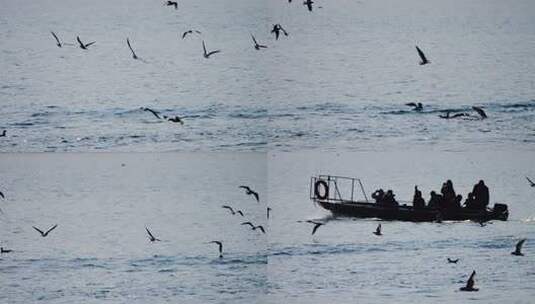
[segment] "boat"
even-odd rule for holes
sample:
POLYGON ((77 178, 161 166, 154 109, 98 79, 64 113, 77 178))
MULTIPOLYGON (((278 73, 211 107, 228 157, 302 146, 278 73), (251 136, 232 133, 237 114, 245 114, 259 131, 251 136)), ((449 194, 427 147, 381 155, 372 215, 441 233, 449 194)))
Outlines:
POLYGON ((323 208, 329 211, 336 216, 341 216, 363 218, 375 218, 387 220, 393 220, 417 222, 458 221, 468 220, 480 222, 484 222, 492 220, 498 220, 507 221, 509 213, 507 205, 499 203, 494 204, 493 208, 487 208, 484 210, 476 210, 464 208, 459 208, 451 210, 443 210, 436 208, 423 207, 417 208, 407 204, 390 205, 378 204, 369 200, 364 189, 364 186, 359 178, 327 175, 311 176, 310 185, 310 199, 323 208), (359 191, 363 194, 361 199, 354 198, 359 191))

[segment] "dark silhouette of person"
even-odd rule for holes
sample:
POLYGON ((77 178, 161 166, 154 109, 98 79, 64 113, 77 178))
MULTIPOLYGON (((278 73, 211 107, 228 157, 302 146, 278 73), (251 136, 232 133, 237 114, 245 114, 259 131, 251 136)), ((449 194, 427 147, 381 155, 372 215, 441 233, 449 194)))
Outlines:
POLYGON ((451 209, 457 210, 461 208, 462 195, 457 195, 455 198, 451 207, 453 208, 451 209))
POLYGON ((430 199, 428 203, 428 207, 438 209, 440 206, 442 202, 442 196, 438 194, 434 191, 431 191, 430 194, 430 199))
POLYGON ((397 206, 398 204, 398 203, 395 199, 395 195, 392 190, 388 190, 384 196, 384 203, 387 205, 393 206, 397 206))
POLYGON ((413 207, 418 208, 424 208, 425 206, 425 201, 422 196, 422 192, 418 189, 418 186, 415 186, 414 190, 413 203, 413 207))
POLYGON ((477 209, 475 198, 475 197, 472 191, 468 195, 466 200, 465 201, 464 205, 466 209, 477 209))
POLYGON ((375 201, 376 203, 381 204, 382 204, 384 200, 384 196, 385 194, 383 189, 379 189, 372 193, 372 197, 375 201))
POLYGON ((488 205, 489 203, 489 190, 487 186, 485 185, 483 180, 480 180, 474 187, 472 192, 475 197, 475 201, 476 209, 484 210, 488 205))

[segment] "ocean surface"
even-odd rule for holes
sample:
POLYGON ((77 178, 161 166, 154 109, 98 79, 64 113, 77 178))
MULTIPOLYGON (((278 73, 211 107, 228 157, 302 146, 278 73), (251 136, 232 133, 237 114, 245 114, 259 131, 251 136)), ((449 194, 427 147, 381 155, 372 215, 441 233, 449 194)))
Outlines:
POLYGON ((299 1, 263 0, 179 1, 178 11, 160 1, 65 1, 1 1, 0 16, 0 101, 2 105, 0 129, 6 129, 8 135, 0 141, 0 152, 80 151, 235 151, 368 150, 428 148, 441 151, 484 151, 490 149, 506 150, 511 146, 532 151, 535 143, 535 3, 530 0, 507 1, 487 0, 461 1, 393 1, 316 0, 312 13, 299 1), (471 105, 483 106, 489 118, 485 120, 442 120, 437 116, 447 110, 473 113, 471 105), (58 49, 49 31, 54 31, 64 43, 75 44, 77 35, 85 42, 96 41, 87 51, 70 44, 58 49), (150 107, 167 116, 181 116, 185 122, 183 126, 158 119, 139 107, 150 107), (290 33, 276 41, 270 31, 273 23, 280 23, 290 33), (202 57, 201 39, 206 41, 208 50, 222 49, 208 60, 202 57), (420 66, 415 44, 425 52, 432 64, 420 66), (252 47, 251 34, 269 47, 258 52, 252 47), (423 113, 412 112, 404 103, 423 102, 423 113), (201 30, 202 34, 180 38, 182 32, 189 29, 201 30), (127 36, 140 59, 134 61, 126 44, 127 36))
POLYGON ((232 153, 88 153, 3 154, 0 160, 1 190, 7 198, 0 201, 0 245, 14 252, 0 255, 0 303, 355 303, 420 303, 425 302, 452 303, 530 303, 535 295, 535 206, 532 199, 535 188, 530 188, 524 176, 535 176, 535 167, 530 152, 488 152, 483 159, 480 153, 427 152, 423 153, 375 152, 341 153, 232 153), (427 200, 429 191, 438 190, 445 179, 452 179, 456 191, 465 195, 481 177, 490 188, 491 203, 508 203, 511 218, 507 222, 491 221, 484 227, 472 222, 412 223, 334 218, 309 200, 309 177, 319 174, 338 174, 362 178, 367 194, 377 188, 393 189, 399 201, 410 200, 414 184, 418 184, 427 200), (472 270, 476 270, 477 293, 458 292, 472 270), (523 258, 509 255, 520 238, 527 238, 523 258), (238 186, 248 184, 260 193, 260 204, 245 194, 238 186), (32 229, 32 225, 46 229, 54 224, 59 226, 44 239, 32 229), (266 235, 241 225, 246 219, 266 227, 266 235), (312 225, 298 222, 311 219, 326 222, 312 237, 312 225), (221 207, 224 203, 244 211, 245 216, 233 215, 221 207), (224 244, 223 258, 219 259, 216 245, 207 242, 221 239, 224 244), (149 228, 162 242, 150 243, 144 228, 149 228), (378 238, 372 234, 378 223, 382 223, 384 236, 378 238), (447 264, 446 257, 461 259, 457 264, 447 264), (270 219, 266 220, 266 206, 272 208, 270 219))

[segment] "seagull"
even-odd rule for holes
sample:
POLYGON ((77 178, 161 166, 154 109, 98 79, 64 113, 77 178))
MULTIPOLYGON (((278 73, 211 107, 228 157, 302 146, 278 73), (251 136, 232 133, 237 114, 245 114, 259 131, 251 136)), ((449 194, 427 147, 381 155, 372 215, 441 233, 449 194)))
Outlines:
POLYGON ((535 187, 535 183, 528 177, 526 175, 526 178, 529 183, 531 187, 535 187))
POLYGON ((459 260, 459 258, 455 259, 455 260, 448 258, 447 259, 448 263, 452 263, 456 264, 459 260))
POLYGON ((85 44, 80 40, 79 36, 77 36, 77 40, 80 46, 80 48, 84 49, 85 50, 91 45, 95 43, 95 41, 85 44))
POLYGON ((267 219, 269 219, 270 215, 270 211, 273 210, 269 207, 267 207, 267 219))
POLYGON ((265 234, 266 233, 264 227, 261 225, 260 225, 253 227, 252 230, 260 229, 262 232, 263 233, 265 234))
POLYGON ((475 269, 470 276, 467 282, 465 287, 461 287, 460 290, 463 291, 477 291, 480 289, 473 287, 475 282, 474 281, 474 277, 476 273, 475 269))
POLYGON ((57 46, 61 48, 62 47, 62 43, 61 42, 57 36, 52 30, 51 33, 55 39, 57 43, 56 44, 57 46))
POLYGON ((182 125, 184 124, 183 120, 181 120, 179 116, 176 116, 172 118, 167 118, 165 115, 164 118, 166 118, 168 121, 176 123, 180 123, 182 125))
POLYGON ((267 46, 258 44, 258 43, 253 35, 251 34, 252 39, 254 43, 254 47, 256 50, 260 50, 262 48, 267 48, 267 46))
POLYGON ((488 117, 485 112, 481 107, 473 106, 472 105, 472 109, 478 113, 481 117, 481 119, 483 119, 488 118, 488 117))
POLYGON ((310 223, 312 223, 316 225, 313 227, 311 235, 314 235, 317 230, 320 226, 325 225, 322 223, 310 221, 310 223))
POLYGON ((150 230, 146 227, 146 232, 148 233, 149 239, 151 242, 160 241, 162 240, 155 238, 157 237, 154 237, 150 230))
POLYGON ((196 34, 201 34, 201 32, 197 30, 187 30, 189 31, 185 31, 182 35, 182 39, 183 39, 189 34, 198 33, 196 34))
POLYGON ((40 233, 42 237, 45 237, 53 230, 59 225, 56 224, 53 226, 45 232, 44 232, 38 228, 34 226, 32 226, 34 229, 40 233))
POLYGON ((276 40, 278 40, 281 30, 282 32, 285 36, 288 36, 288 34, 283 27, 279 24, 275 24, 274 26, 273 24, 273 30, 272 28, 271 33, 274 33, 276 38, 276 40))
POLYGON ((0 191, 0 197, 3 199, 5 199, 5 195, 0 191))
POLYGON ((168 1, 164 4, 167 6, 173 6, 175 7, 175 11, 178 7, 178 3, 175 1, 168 1))
POLYGON ((202 42, 204 54, 203 53, 204 58, 208 59, 211 55, 221 52, 220 50, 216 50, 208 52, 207 51, 206 49, 204 39, 202 42))
POLYGON ((222 255, 223 249, 223 245, 221 241, 212 241, 208 243, 213 243, 218 244, 219 248, 219 254, 220 252, 219 258, 221 258, 224 256, 222 255))
POLYGON ((421 59, 420 65, 424 65, 430 63, 421 49, 417 46, 416 47, 417 51, 419 56, 421 59))
POLYGON ((246 194, 249 195, 250 195, 254 196, 258 203, 259 201, 259 194, 251 189, 251 188, 247 186, 242 185, 238 187, 241 188, 242 188, 246 190, 246 194))
POLYGON ((381 236, 382 234, 381 229, 381 225, 380 223, 377 227, 375 232, 372 233, 376 235, 378 236, 381 236))
POLYGON ((241 210, 237 210, 236 213, 240 214, 243 218, 244 214, 241 210))
POLYGON ((255 225, 252 223, 248 221, 249 222, 243 222, 239 225, 249 225, 251 228, 252 229, 254 230, 255 229, 255 225))
POLYGON ((6 135, 6 130, 4 129, 0 135, 0 137, 5 137, 6 135))
POLYGON ((236 212, 234 211, 232 207, 227 205, 223 205, 222 208, 228 209, 231 213, 233 215, 235 215, 236 212))
POLYGON ((158 114, 160 113, 156 111, 146 107, 141 107, 142 110, 151 112, 153 115, 159 119, 161 119, 161 118, 158 114))
POLYGON ((302 4, 307 6, 309 11, 312 12, 313 6, 312 8, 312 4, 315 3, 311 0, 305 0, 307 1, 303 2, 304 3, 302 4))
POLYGON ((512 255, 522 256, 525 254, 521 253, 521 249, 523 245, 526 240, 527 239, 523 239, 521 240, 516 244, 516 248, 514 252, 511 252, 512 255))
POLYGON ((0 253, 4 254, 5 253, 9 253, 13 251, 9 249, 4 249, 4 247, 0 247, 0 253))
POLYGON ((129 43, 129 38, 127 38, 127 44, 132 53, 133 60, 134 59, 138 59, 138 58, 131 46, 130 41, 129 43))
POLYGON ((418 102, 419 103, 409 102, 411 103, 406 103, 405 105, 413 107, 413 110, 419 112, 423 110, 423 106, 422 103, 418 102))

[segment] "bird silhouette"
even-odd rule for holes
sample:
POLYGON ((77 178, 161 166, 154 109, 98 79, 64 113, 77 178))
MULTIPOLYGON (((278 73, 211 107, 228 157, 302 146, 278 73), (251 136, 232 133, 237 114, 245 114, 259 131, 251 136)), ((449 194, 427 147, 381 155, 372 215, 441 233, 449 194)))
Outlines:
POLYGON ((267 219, 271 218, 270 217, 270 211, 273 210, 269 207, 268 206, 266 210, 267 212, 267 219))
POLYGON ((447 259, 448 263, 452 263, 456 264, 459 260, 459 258, 455 259, 455 260, 448 258, 447 259))
POLYGON ((418 111, 419 112, 423 110, 423 106, 422 103, 418 102, 419 103, 409 102, 411 103, 406 103, 405 105, 413 107, 414 112, 415 111, 418 111))
POLYGON ((127 40, 127 44, 132 53, 133 60, 134 59, 138 59, 138 58, 133 49, 131 46, 129 39, 128 37, 127 40))
POLYGON ((315 225, 314 226, 312 230, 311 235, 314 235, 320 226, 324 225, 324 223, 316 222, 311 222, 313 221, 309 222, 315 225))
POLYGON ((481 119, 485 119, 488 118, 488 117, 484 110, 480 107, 476 106, 472 106, 472 109, 478 113, 480 115, 481 119))
POLYGON ((312 12, 313 9, 312 4, 315 3, 311 0, 307 0, 303 2, 303 5, 306 5, 309 11, 312 12))
POLYGON ((275 24, 272 29, 271 32, 271 33, 275 34, 276 41, 277 39, 278 41, 281 32, 286 36, 288 36, 288 34, 284 28, 279 24, 275 24))
POLYGON ((526 175, 526 178, 529 183, 531 187, 535 187, 535 183, 528 177, 526 175))
POLYGON ((246 186, 242 185, 238 187, 244 189, 245 189, 247 195, 251 195, 255 198, 258 203, 259 201, 259 195, 258 193, 254 191, 248 186, 246 186))
POLYGON ((151 232, 146 226, 145 228, 147 233, 150 241, 153 242, 157 241, 161 241, 161 240, 155 237, 154 236, 151 232))
POLYGON ((4 129, 0 135, 0 137, 6 137, 6 132, 8 132, 4 129))
POLYGON ((475 269, 470 276, 467 282, 465 287, 461 287, 460 290, 463 291, 476 291, 480 290, 478 288, 474 288, 474 284, 475 284, 474 278, 476 273, 475 269))
POLYGON ((510 253, 513 255, 520 256, 522 256, 524 255, 521 251, 523 245, 526 240, 527 239, 521 239, 516 245, 515 251, 510 253))
POLYGON ((174 6, 175 10, 178 9, 178 3, 175 1, 168 1, 164 4, 167 6, 174 6))
POLYGON ((5 199, 5 195, 0 191, 0 197, 3 199, 5 199))
POLYGON ((79 37, 80 36, 77 36, 77 40, 79 44, 80 48, 84 49, 85 50, 90 46, 94 44, 96 41, 91 42, 86 44, 83 43, 79 37))
POLYGON ((161 119, 163 119, 159 116, 159 112, 149 108, 145 107, 141 107, 141 108, 143 111, 147 111, 153 114, 156 118, 161 119))
POLYGON ((204 40, 202 42, 203 50, 203 54, 204 58, 209 59, 211 55, 221 52, 221 50, 216 50, 208 52, 207 52, 204 40))
POLYGON ((422 50, 417 46, 416 47, 417 51, 419 56, 421 60, 420 65, 424 65, 430 63, 430 62, 426 57, 422 50))
POLYGON ((51 30, 51 34, 52 34, 56 41, 56 45, 61 48, 62 46, 62 44, 60 40, 56 34, 52 31, 51 30))
POLYGON ((197 30, 190 30, 183 32, 182 37, 182 39, 185 39, 186 36, 190 34, 197 33, 197 34, 201 34, 201 32, 197 30))
POLYGON ((44 232, 38 228, 34 226, 32 226, 34 229, 40 233, 42 237, 45 237, 59 225, 56 224, 50 228, 45 232, 44 232))
POLYGON ((380 223, 377 227, 375 232, 372 233, 376 235, 378 236, 381 236, 382 235, 381 228, 382 228, 380 223))
POLYGON ((262 48, 267 48, 267 46, 265 45, 261 45, 256 41, 255 37, 251 34, 252 39, 254 43, 254 47, 256 50, 260 50, 262 48))
POLYGON ((4 254, 5 253, 9 253, 13 251, 13 250, 3 248, 5 247, 0 247, 0 253, 4 254))
POLYGON ((184 123, 184 121, 178 116, 174 116, 176 117, 169 118, 166 116, 164 116, 164 118, 171 122, 178 123, 180 123, 182 126, 184 123))
POLYGON ((234 214, 236 213, 232 207, 227 205, 223 205, 222 208, 228 209, 231 213, 232 215, 236 215, 234 214))
POLYGON ((219 247, 219 254, 220 252, 219 258, 222 258, 223 256, 223 245, 221 241, 212 241, 208 243, 214 243, 218 245, 219 247))

